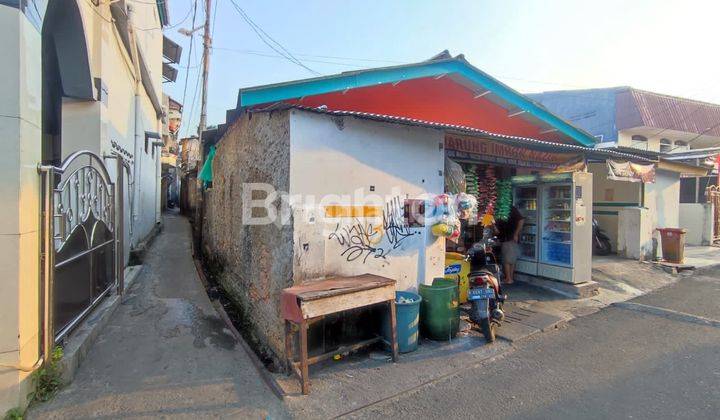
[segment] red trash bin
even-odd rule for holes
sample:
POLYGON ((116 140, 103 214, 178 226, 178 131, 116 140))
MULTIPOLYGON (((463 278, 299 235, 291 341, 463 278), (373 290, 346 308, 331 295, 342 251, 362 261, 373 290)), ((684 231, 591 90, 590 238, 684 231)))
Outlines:
POLYGON ((656 228, 660 233, 663 258, 666 262, 681 264, 684 262, 684 253, 686 229, 678 228, 656 228))

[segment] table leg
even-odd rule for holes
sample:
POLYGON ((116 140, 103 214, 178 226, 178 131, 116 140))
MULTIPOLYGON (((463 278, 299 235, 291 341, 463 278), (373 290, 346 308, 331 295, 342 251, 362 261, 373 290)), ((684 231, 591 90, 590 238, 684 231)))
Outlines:
POLYGON ((293 350, 292 342, 293 338, 292 331, 292 325, 289 320, 285 320, 285 353, 286 369, 289 374, 293 374, 293 367, 292 365, 294 357, 293 350))
POLYGON ((308 374, 308 344, 307 339, 308 325, 307 320, 303 320, 300 325, 300 356, 301 374, 302 394, 306 395, 309 394, 309 386, 310 386, 308 374))
POLYGON ((399 357, 398 352, 399 354, 397 335, 397 327, 396 310, 395 299, 389 301, 390 320, 391 336, 392 358, 393 362, 397 362, 399 357))

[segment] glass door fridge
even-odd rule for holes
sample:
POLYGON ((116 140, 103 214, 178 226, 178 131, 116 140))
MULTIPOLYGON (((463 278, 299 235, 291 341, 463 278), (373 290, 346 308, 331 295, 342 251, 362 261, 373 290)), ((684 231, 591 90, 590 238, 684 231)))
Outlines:
POLYGON ((568 267, 572 266, 572 229, 573 225, 572 204, 572 184, 548 184, 543 187, 543 200, 541 220, 542 232, 542 254, 541 259, 544 263, 568 267))
POLYGON ((520 272, 533 275, 537 275, 537 266, 539 246, 538 245, 538 220, 539 204, 538 185, 535 183, 522 182, 522 178, 518 177, 518 180, 513 180, 513 203, 518 210, 525 218, 519 239, 521 254, 516 265, 516 270, 520 272))
POLYGON ((539 192, 541 208, 539 220, 540 236, 538 267, 538 275, 569 283, 578 283, 591 280, 592 198, 592 174, 580 172, 541 175, 539 192))

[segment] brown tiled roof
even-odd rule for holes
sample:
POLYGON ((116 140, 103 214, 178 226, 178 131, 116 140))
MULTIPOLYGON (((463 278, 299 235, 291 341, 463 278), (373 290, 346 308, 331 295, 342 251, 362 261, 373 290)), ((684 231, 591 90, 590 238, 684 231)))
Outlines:
POLYGON ((632 88, 627 88, 617 92, 616 99, 616 123, 619 130, 634 127, 643 126, 659 128, 720 137, 720 105, 683 98, 650 92, 632 88))

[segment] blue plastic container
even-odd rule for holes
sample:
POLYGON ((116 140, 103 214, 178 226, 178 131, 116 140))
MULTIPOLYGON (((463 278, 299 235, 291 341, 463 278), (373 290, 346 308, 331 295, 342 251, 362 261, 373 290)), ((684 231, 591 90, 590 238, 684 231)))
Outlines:
MULTIPOLYGON (((396 327, 399 351, 401 353, 407 353, 417 350, 419 334, 418 333, 420 304, 422 300, 421 296, 415 293, 406 291, 396 291, 396 314, 397 323, 396 327), (410 303, 398 303, 397 301, 402 297, 414 300, 410 303)), ((391 337, 390 332, 390 325, 389 318, 385 317, 383 324, 383 334, 385 339, 389 342, 391 337)))

